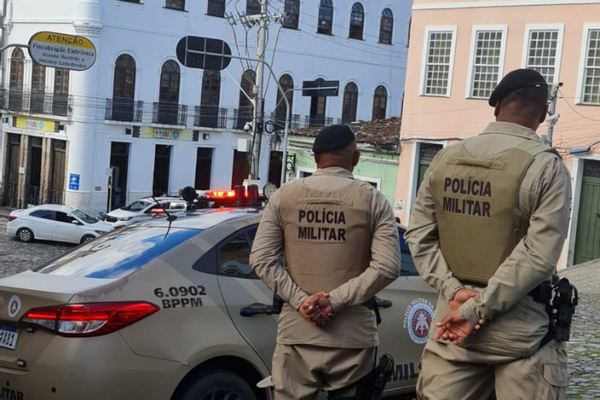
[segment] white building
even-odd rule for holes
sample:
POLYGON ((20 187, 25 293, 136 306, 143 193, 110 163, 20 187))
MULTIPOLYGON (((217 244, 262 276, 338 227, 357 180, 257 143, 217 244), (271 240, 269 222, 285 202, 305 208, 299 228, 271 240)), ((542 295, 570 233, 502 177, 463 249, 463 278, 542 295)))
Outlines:
MULTIPOLYGON (((179 188, 190 185, 197 189, 229 188, 247 178, 249 169, 247 147, 252 137, 242 129, 252 118, 252 105, 240 91, 239 84, 251 94, 256 64, 234 59, 226 70, 215 72, 186 68, 178 61, 174 51, 179 40, 188 35, 218 38, 230 44, 234 55, 256 57, 257 25, 249 29, 239 22, 233 27, 226 15, 256 14, 260 7, 257 0, 145 0, 6 0, 4 44, 26 44, 35 32, 49 31, 88 37, 98 50, 95 65, 84 72, 45 68, 33 63, 26 49, 11 48, 5 51, 1 87, 0 179, 2 204, 18 207, 41 202, 62 202, 92 212, 107 211, 109 200, 119 205, 153 193, 176 195, 179 188), (108 179, 112 168, 112 186, 108 179)), ((272 64, 275 76, 285 88, 301 88, 304 81, 339 81, 339 97, 303 97, 301 91, 292 92, 292 125, 297 127, 400 115, 404 83, 411 0, 270 0, 269 11, 274 14, 288 12, 285 26, 273 23, 269 25, 266 61, 272 64)), ((264 135, 260 171, 261 183, 280 180, 281 152, 269 152, 269 135, 264 135)), ((277 121, 285 117, 285 106, 276 107, 278 97, 274 80, 270 78, 265 94, 265 119, 277 121)))

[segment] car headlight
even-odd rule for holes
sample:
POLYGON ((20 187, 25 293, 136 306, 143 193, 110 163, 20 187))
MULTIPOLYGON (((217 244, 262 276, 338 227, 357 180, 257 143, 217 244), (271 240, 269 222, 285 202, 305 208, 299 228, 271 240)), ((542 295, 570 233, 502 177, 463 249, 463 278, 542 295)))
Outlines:
POLYGON ((121 221, 128 221, 132 219, 134 217, 129 216, 131 217, 119 217, 118 220, 121 221))
POLYGON ((103 235, 107 233, 107 232, 99 230, 95 230, 96 233, 100 235, 103 235))

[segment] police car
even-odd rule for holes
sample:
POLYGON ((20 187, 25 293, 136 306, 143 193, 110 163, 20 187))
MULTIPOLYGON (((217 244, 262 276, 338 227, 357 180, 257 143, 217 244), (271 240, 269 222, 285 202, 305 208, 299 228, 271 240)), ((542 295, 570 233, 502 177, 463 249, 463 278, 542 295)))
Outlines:
MULTIPOLYGON (((0 280, 0 398, 24 400, 132 400, 194 400, 219 399, 268 400, 269 394, 255 385, 270 374, 271 360, 275 345, 277 317, 273 312, 273 295, 251 270, 249 256, 261 215, 260 208, 226 207, 203 209, 151 220, 112 232, 32 270, 0 280)), ((390 353, 396 364, 385 395, 414 392, 420 355, 431 328, 435 294, 417 275, 406 245, 402 238, 402 276, 377 296, 382 318, 379 354, 390 353)), ((400 238, 405 230, 399 225, 400 238)))

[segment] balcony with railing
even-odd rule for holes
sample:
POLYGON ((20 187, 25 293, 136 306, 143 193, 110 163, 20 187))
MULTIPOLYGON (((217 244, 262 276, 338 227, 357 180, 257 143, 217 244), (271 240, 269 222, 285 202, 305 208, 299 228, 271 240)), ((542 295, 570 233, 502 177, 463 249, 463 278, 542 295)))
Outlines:
POLYGON ((327 117, 316 115, 309 115, 305 116, 305 127, 321 127, 328 126, 333 124, 333 118, 331 117, 327 117))
POLYGON ((112 99, 106 99, 105 119, 109 121, 115 121, 141 123, 142 122, 143 108, 143 101, 137 101, 130 99, 114 98, 112 99))
MULTIPOLYGON (((271 119, 275 125, 277 130, 285 130, 285 123, 286 119, 285 115, 278 114, 277 112, 271 112, 271 119)), ((298 114, 291 114, 289 122, 289 129, 300 129, 300 122, 301 116, 298 114)))
POLYGON ((246 123, 253 121, 254 112, 254 108, 250 106, 251 107, 243 107, 234 110, 234 124, 233 128, 239 130, 243 130, 246 123))
POLYGON ((30 91, 10 89, 0 89, 0 108, 9 111, 61 116, 67 116, 71 114, 72 110, 72 96, 64 94, 41 91, 30 91))
POLYGON ((224 108, 219 108, 218 106, 200 105, 202 106, 195 106, 194 127, 200 127, 222 129, 226 129, 227 119, 227 115, 228 109, 224 108))
POLYGON ((185 126, 187 122, 187 105, 176 104, 168 103, 164 103, 154 102, 153 105, 153 114, 152 123, 157 124, 170 125, 185 126))

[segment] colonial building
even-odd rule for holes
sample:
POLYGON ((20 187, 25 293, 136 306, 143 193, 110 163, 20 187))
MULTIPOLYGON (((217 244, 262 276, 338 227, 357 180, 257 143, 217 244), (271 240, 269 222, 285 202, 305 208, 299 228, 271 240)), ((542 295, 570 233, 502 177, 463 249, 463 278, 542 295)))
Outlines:
MULTIPOLYGON (((532 68, 540 72, 551 85, 562 82, 556 102, 556 110, 560 117, 553 131, 552 144, 561 154, 572 175, 573 182, 572 212, 570 230, 563 254, 561 267, 600 257, 600 132, 600 107, 600 2, 587 0, 521 0, 517 1, 485 0, 456 1, 448 0, 414 0, 407 75, 415 78, 407 80, 401 137, 401 152, 396 200, 405 206, 399 214, 403 221, 407 221, 425 171, 436 153, 445 146, 458 140, 476 135, 494 118, 492 109, 486 101, 503 75, 517 68, 532 68)), ((537 134, 546 135, 550 131, 547 123, 540 127, 537 134)))
MULTIPOLYGON (((177 59, 175 49, 180 39, 189 35, 223 39, 237 56, 253 58, 257 52, 257 26, 244 16, 261 14, 258 0, 230 2, 223 0, 141 0, 8 0, 4 18, 3 44, 26 44, 36 32, 49 31, 82 36, 92 40, 98 54, 95 64, 86 71, 46 68, 33 62, 26 48, 11 48, 5 51, 1 87, 0 175, 2 203, 16 208, 43 202, 65 203, 95 213, 152 194, 176 194, 179 188, 190 185, 198 189, 231 187, 249 177, 248 154, 253 137, 243 129, 252 118, 256 63, 233 59, 227 70, 215 71, 185 68, 177 59)), ((266 61, 273 66, 274 77, 265 72, 265 118, 274 122, 268 125, 281 130, 286 110, 281 95, 277 94, 275 80, 287 91, 291 106, 291 126, 297 128, 399 116, 403 91, 411 1, 289 0, 269 2, 269 14, 286 16, 279 22, 269 24, 266 61), (303 81, 339 81, 339 96, 302 95, 303 81)), ((281 157, 269 155, 269 134, 262 141, 259 176, 263 185, 269 180, 270 161, 281 162, 281 157)))
MULTIPOLYGON (((353 172, 356 178, 368 182, 383 193, 393 206, 397 183, 399 138, 401 121, 399 117, 390 119, 370 121, 362 121, 351 123, 350 126, 356 135, 358 148, 361 153, 360 161, 353 172)), ((310 176, 317 169, 311 148, 319 128, 305 128, 290 131, 290 135, 286 168, 288 180, 310 176)), ((271 171, 275 175, 279 171, 271 171)))

